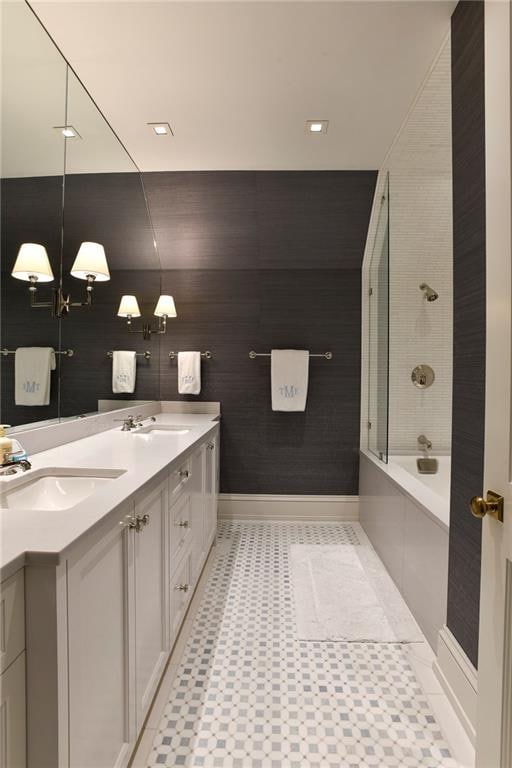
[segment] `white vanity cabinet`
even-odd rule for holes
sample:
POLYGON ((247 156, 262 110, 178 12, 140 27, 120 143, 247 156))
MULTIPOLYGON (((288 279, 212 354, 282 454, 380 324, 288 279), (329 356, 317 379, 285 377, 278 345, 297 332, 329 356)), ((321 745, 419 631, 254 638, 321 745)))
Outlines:
POLYGON ((219 462, 218 435, 209 439, 205 445, 205 483, 204 488, 205 510, 204 520, 205 530, 205 544, 206 552, 208 552, 215 538, 217 525, 218 488, 219 482, 219 462))
POLYGON ((23 568, 0 584, 0 768, 26 768, 26 724, 25 701, 25 662, 24 577, 23 568))
POLYGON ((180 463, 164 470, 96 528, 89 531, 57 564, 27 566, 28 600, 27 644, 28 674, 28 768, 126 768, 182 623, 215 534, 217 481, 216 448, 216 437, 193 448, 180 463))
POLYGON ((169 640, 168 553, 167 549, 168 513, 168 484, 166 476, 149 489, 144 489, 135 500, 133 537, 134 551, 135 638, 136 706, 136 723, 137 731, 141 728, 148 711, 165 665, 170 647, 169 640))
MULTIPOLYGON (((96 543, 86 541, 71 554, 67 561, 68 689, 69 763, 62 763, 67 768, 122 767, 127 763, 135 734, 134 661, 133 648, 134 626, 134 562, 133 533, 124 522, 131 516, 133 506, 127 506, 120 515, 101 531, 96 543)), ((30 763, 30 768, 36 768, 36 761, 30 763)), ((33 756, 37 761, 37 750, 33 756)))

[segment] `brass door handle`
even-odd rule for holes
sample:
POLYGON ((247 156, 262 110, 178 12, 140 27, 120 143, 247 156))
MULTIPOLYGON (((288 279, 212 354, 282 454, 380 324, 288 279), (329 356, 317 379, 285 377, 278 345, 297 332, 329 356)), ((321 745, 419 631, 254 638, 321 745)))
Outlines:
POLYGON ((476 517, 482 518, 488 515, 503 523, 503 516, 504 500, 502 496, 490 490, 488 490, 486 499, 476 496, 471 499, 470 506, 472 514, 476 517))

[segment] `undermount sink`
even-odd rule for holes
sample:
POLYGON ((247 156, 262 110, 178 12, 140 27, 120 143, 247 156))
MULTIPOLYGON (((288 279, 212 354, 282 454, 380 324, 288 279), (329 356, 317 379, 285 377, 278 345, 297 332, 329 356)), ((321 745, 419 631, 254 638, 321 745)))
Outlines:
POLYGON ((50 469, 31 472, 28 477, 20 476, 6 484, 7 487, 0 489, 0 509, 15 509, 53 511, 70 509, 86 499, 96 491, 123 474, 125 470, 91 470, 50 469))
POLYGON ((187 426, 170 425, 160 424, 152 424, 140 428, 133 434, 163 434, 167 435, 171 434, 180 435, 184 435, 189 433, 191 428, 187 426))

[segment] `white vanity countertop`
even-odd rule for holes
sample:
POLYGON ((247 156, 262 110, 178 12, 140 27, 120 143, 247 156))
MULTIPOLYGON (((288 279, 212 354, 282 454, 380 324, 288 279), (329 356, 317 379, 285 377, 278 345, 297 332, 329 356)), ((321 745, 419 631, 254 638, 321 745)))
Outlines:
MULTIPOLYGON (((126 470, 121 476, 106 483, 86 499, 70 509, 48 511, 16 509, 0 509, 0 565, 1 581, 28 562, 41 561, 57 563, 64 552, 82 536, 102 521, 104 517, 121 506, 146 483, 192 448, 218 425, 216 414, 183 414, 163 413, 156 416, 156 423, 171 425, 187 425, 193 428, 186 434, 155 435, 124 432, 118 427, 31 456, 32 469, 21 476, 27 480, 34 470, 49 468, 105 469, 126 470)), ((0 491, 10 489, 12 481, 20 483, 20 475, 0 478, 0 491)), ((152 423, 145 419, 144 427, 152 423)))

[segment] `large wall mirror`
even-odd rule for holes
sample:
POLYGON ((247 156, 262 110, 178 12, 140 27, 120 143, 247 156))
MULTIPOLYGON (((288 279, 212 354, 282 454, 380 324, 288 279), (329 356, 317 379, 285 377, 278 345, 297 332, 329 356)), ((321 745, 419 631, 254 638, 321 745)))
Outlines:
POLYGON ((21 1, 2 4, 1 227, 1 369, 0 422, 16 426, 79 416, 97 411, 101 400, 115 407, 118 401, 159 399, 159 337, 143 338, 142 333, 130 333, 126 321, 116 315, 124 294, 137 294, 142 319, 132 322, 131 331, 138 331, 143 321, 150 321, 160 292, 160 265, 140 172, 71 68, 67 64, 29 7, 21 1), (134 393, 112 394, 112 359, 109 353, 115 350, 137 351, 136 383, 134 393), (94 282, 71 275, 78 254, 89 260, 106 261, 106 269, 99 264, 94 282), (47 257, 35 284, 11 275, 15 264, 20 276, 47 257), (59 302, 54 300, 57 289, 70 298, 70 308, 59 316, 59 302), (137 278, 137 270, 145 269, 143 294, 137 278), (53 367, 47 384, 47 354, 53 367), (52 306, 31 306, 31 301, 52 306))

